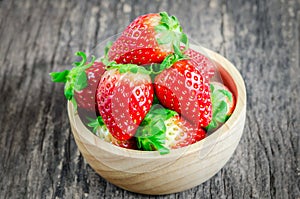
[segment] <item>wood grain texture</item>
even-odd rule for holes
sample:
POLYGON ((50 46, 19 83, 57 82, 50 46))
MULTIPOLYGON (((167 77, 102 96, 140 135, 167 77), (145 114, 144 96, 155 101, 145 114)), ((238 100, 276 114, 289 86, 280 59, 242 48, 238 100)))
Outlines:
POLYGON ((207 0, 203 1, 193 0, 182 1, 162 0, 149 1, 137 0, 94 0, 89 2, 60 0, 26 0, 22 1, 12 0, 1 0, 0 5, 0 169, 0 198, 300 198, 300 142, 299 138, 300 128, 300 64, 299 60, 300 36, 300 2, 296 0, 257 1, 229 0, 207 0), (50 83, 48 72, 67 69, 74 58, 73 53, 78 50, 88 51, 104 38, 122 31, 128 23, 142 13, 164 11, 177 16, 185 29, 193 39, 210 49, 219 52, 235 64, 244 78, 247 89, 247 114, 245 130, 237 150, 224 168, 211 179, 201 185, 180 193, 163 196, 154 196, 140 195, 123 190, 107 182, 93 171, 91 167, 86 164, 78 150, 71 132, 67 114, 66 103, 63 97, 63 85, 50 83))

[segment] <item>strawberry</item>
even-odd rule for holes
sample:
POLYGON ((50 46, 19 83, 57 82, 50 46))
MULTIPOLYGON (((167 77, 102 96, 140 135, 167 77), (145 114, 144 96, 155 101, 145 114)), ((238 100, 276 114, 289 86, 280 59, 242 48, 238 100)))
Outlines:
POLYGON ((134 136, 136 130, 143 119, 151 107, 153 99, 153 88, 150 76, 146 73, 149 73, 142 67, 133 64, 121 65, 123 64, 110 63, 107 71, 102 76, 97 89, 96 99, 99 112, 111 134, 118 140, 127 140, 134 136))
POLYGON ((65 89, 64 93, 66 98, 72 101, 77 110, 77 106, 82 109, 88 111, 95 111, 96 104, 95 101, 95 92, 100 78, 102 74, 105 70, 105 65, 101 62, 94 62, 94 56, 92 62, 87 63, 85 53, 81 52, 77 52, 76 55, 81 56, 82 60, 81 62, 75 62, 73 65, 75 66, 70 70, 66 70, 62 72, 54 72, 50 73, 53 82, 61 82, 65 83, 65 89))
MULTIPOLYGON (((197 69, 203 72, 204 76, 209 80, 210 79, 214 76, 215 72, 215 66, 212 61, 207 58, 207 57, 202 54, 201 53, 189 48, 184 53, 187 57, 191 59, 195 62, 197 63, 197 69)), ((183 50, 183 47, 182 48, 183 50)))
POLYGON ((154 105, 146 116, 144 120, 141 124, 138 130, 136 135, 138 148, 150 151, 154 150, 158 150, 162 154, 170 153, 169 152, 170 149, 175 149, 187 146, 205 138, 206 134, 205 130, 194 125, 193 125, 179 116, 179 114, 174 111, 160 107, 159 105, 154 105))
POLYGON ((75 95, 74 96, 79 107, 83 109, 91 111, 95 111, 96 109, 96 101, 95 99, 96 91, 100 78, 104 72, 105 70, 105 65, 101 62, 95 62, 92 66, 85 70, 88 80, 88 86, 82 90, 80 91, 75 91, 75 95))
POLYGON ((194 124, 197 124, 201 127, 206 127, 209 123, 211 119, 212 115, 212 108, 210 96, 209 83, 202 73, 197 69, 197 63, 192 60, 178 60, 180 61, 175 61, 171 67, 164 70, 159 74, 155 78, 154 82, 155 92, 160 103, 167 108, 173 110, 177 112, 194 124))
POLYGON ((98 115, 97 119, 90 119, 90 121, 88 124, 88 126, 92 128, 92 132, 101 139, 112 144, 123 148, 132 149, 137 149, 136 141, 135 138, 132 138, 128 140, 119 140, 112 136, 112 135, 107 128, 103 121, 102 117, 98 115))
POLYGON ((235 100, 232 93, 231 92, 226 86, 219 82, 211 82, 210 87, 212 103, 212 119, 208 126, 206 128, 207 131, 211 131, 216 129, 228 119, 231 115, 234 110, 235 106, 235 100))
POLYGON ((123 32, 119 38, 113 43, 108 53, 109 60, 114 61, 125 64, 130 63, 141 65, 152 63, 158 63, 162 62, 167 55, 173 52, 176 52, 180 54, 180 43, 182 43, 186 46, 188 45, 188 41, 187 37, 183 32, 178 20, 175 16, 168 16, 168 14, 164 12, 159 13, 152 13, 140 16, 133 21, 123 32))

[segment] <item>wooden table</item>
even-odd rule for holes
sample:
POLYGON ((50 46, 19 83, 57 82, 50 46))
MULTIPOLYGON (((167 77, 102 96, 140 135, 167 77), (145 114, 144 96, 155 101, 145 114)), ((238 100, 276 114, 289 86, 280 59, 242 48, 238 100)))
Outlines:
POLYGON ((89 2, 60 0, 26 0, 22 1, 12 0, 0 0, 0 162, 0 198, 294 198, 300 198, 300 143, 299 139, 300 127, 300 64, 299 60, 300 36, 300 0, 252 1, 235 0, 223 1, 218 0, 204 1, 190 0, 184 1, 102 0, 89 2), (95 46, 100 41, 123 30, 135 18, 142 13, 165 11, 178 17, 184 29, 196 42, 223 55, 233 62, 241 73, 246 83, 248 100, 246 124, 243 136, 237 149, 233 156, 223 169, 207 182, 184 192, 163 196, 146 196, 125 191, 107 182, 93 171, 84 160, 78 150, 73 138, 67 116, 66 101, 63 95, 63 85, 51 83, 48 73, 69 68, 74 58, 73 54, 78 50, 87 51, 95 46))

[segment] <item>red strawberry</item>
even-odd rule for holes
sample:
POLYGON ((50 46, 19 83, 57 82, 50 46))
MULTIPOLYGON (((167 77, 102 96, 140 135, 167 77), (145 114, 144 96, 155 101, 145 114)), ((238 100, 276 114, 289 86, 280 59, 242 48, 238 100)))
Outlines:
POLYGON ((77 110, 77 104, 79 108, 81 108, 86 111, 95 111, 95 94, 98 83, 100 78, 102 74, 105 70, 105 66, 100 62, 94 62, 94 57, 92 56, 93 60, 89 63, 87 63, 86 57, 85 53, 81 52, 77 52, 76 55, 81 56, 82 60, 81 62, 75 62, 73 65, 75 66, 70 70, 66 70, 62 72, 54 72, 50 73, 53 82, 61 82, 65 83, 65 88, 64 93, 66 98, 72 101, 77 110))
POLYGON ((182 116, 186 118, 191 122, 195 124, 199 124, 200 127, 206 127, 209 123, 211 119, 212 115, 212 108, 210 96, 209 83, 203 75, 196 67, 197 63, 192 60, 181 60, 175 62, 170 68, 166 69, 158 75, 156 77, 154 82, 156 95, 162 105, 181 114, 182 116))
POLYGON ((97 94, 96 98, 99 112, 111 134, 118 140, 128 140, 134 135, 139 125, 151 107, 153 99, 153 89, 151 79, 148 74, 143 74, 140 70, 145 68, 134 65, 117 65, 116 69, 112 67, 107 71, 102 76, 97 89, 97 94))
POLYGON ((113 44, 110 49, 108 53, 109 60, 124 64, 128 63, 132 63, 140 65, 152 63, 158 63, 162 62, 167 55, 173 52, 180 52, 180 44, 181 42, 188 46, 188 40, 186 35, 182 33, 182 29, 179 23, 177 18, 173 16, 168 16, 168 14, 164 12, 160 13, 152 13, 140 16, 133 21, 124 31, 121 35, 113 44))
POLYGON ((219 82, 211 82, 210 87, 212 103, 212 119, 209 125, 206 127, 207 131, 211 131, 216 129, 228 119, 231 115, 234 110, 235 106, 235 98, 234 98, 232 93, 231 92, 226 86, 219 82))
POLYGON ((128 140, 119 140, 112 136, 112 135, 107 128, 103 121, 102 117, 98 115, 97 119, 93 120, 90 120, 90 123, 88 123, 88 126, 93 128, 93 133, 101 139, 105 141, 120 147, 130 149, 137 149, 136 141, 135 138, 132 138, 128 140))
POLYGON ((105 65, 101 62, 95 62, 92 66, 85 70, 88 80, 88 86, 83 89, 84 90, 79 91, 75 91, 75 95, 74 96, 78 105, 78 107, 89 111, 95 111, 97 106, 95 98, 96 92, 97 87, 100 79, 105 70, 105 65))
POLYGON ((158 150, 162 154, 168 153, 170 149, 175 149, 187 146, 205 138, 206 134, 205 130, 194 125, 193 125, 179 116, 176 112, 171 110, 159 107, 159 105, 154 105, 146 116, 136 134, 138 147, 144 150, 158 150))
POLYGON ((197 69, 203 72, 204 76, 208 79, 210 79, 214 76, 215 72, 215 66, 211 60, 210 60, 205 56, 199 52, 196 51, 192 49, 187 49, 184 53, 184 55, 188 56, 190 58, 195 62, 197 63, 197 69))

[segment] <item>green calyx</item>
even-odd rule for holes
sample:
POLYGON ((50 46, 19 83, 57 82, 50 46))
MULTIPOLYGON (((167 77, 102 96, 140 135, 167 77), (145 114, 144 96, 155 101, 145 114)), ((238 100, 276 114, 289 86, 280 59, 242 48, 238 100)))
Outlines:
POLYGON ((187 57, 183 55, 181 55, 174 53, 175 54, 171 54, 166 57, 161 64, 161 68, 162 70, 170 68, 175 62, 182 60, 187 59, 187 57))
POLYGON ((168 109, 162 108, 160 105, 156 104, 157 105, 153 105, 148 113, 145 117, 143 121, 140 125, 137 131, 135 136, 137 137, 137 147, 143 150, 150 151, 157 150, 161 154, 165 154, 169 153, 169 149, 168 148, 164 146, 166 137, 165 132, 166 134, 166 128, 164 121, 169 119, 177 114, 176 112, 168 109))
POLYGON ((118 70, 121 74, 123 73, 130 72, 136 74, 136 73, 147 74, 154 77, 159 74, 164 70, 169 68, 176 62, 181 60, 188 59, 189 58, 183 55, 182 56, 174 53, 173 53, 171 54, 170 54, 159 64, 154 63, 149 65, 141 66, 134 64, 119 64, 114 61, 110 61, 105 57, 101 59, 102 63, 105 65, 107 70, 118 69, 118 70))
POLYGON ((220 124, 225 122, 229 117, 227 114, 228 110, 228 107, 226 102, 225 101, 226 97, 231 103, 233 99, 232 94, 232 93, 224 89, 215 89, 214 85, 212 84, 210 84, 211 97, 212 103, 212 119, 208 126, 207 125, 206 129, 208 132, 213 130, 217 128, 219 125, 220 124))
POLYGON ((92 66, 95 60, 95 56, 92 56, 92 59, 88 64, 87 61, 86 53, 79 51, 75 53, 76 56, 80 56, 81 57, 81 61, 79 62, 75 62, 71 65, 74 67, 70 70, 65 70, 61 72, 51 72, 49 75, 51 76, 51 80, 54 82, 66 83, 65 84, 64 94, 67 100, 71 100, 75 107, 76 108, 77 108, 77 104, 74 98, 74 92, 76 91, 80 91, 87 87, 88 85, 88 79, 86 75, 85 70, 92 66))
POLYGON ((153 80, 154 79, 156 75, 160 74, 163 70, 170 68, 174 63, 181 60, 188 59, 188 57, 179 55, 174 53, 167 55, 163 61, 159 64, 153 64, 145 66, 143 67, 149 72, 151 76, 153 80))
POLYGON ((128 72, 130 72, 136 74, 136 73, 147 74, 153 77, 160 73, 164 70, 169 68, 176 62, 180 60, 186 59, 190 59, 185 55, 181 53, 179 46, 178 48, 174 48, 175 52, 168 55, 165 58, 160 64, 155 63, 148 65, 141 66, 134 64, 120 64, 115 61, 110 61, 108 57, 108 53, 113 42, 109 42, 106 44, 104 57, 100 61, 106 66, 106 70, 109 70, 116 69, 122 74, 128 72))
POLYGON ((100 116, 99 115, 96 119, 90 118, 87 119, 90 121, 87 125, 88 126, 92 128, 93 133, 95 133, 99 127, 105 126, 105 124, 102 117, 100 116))
POLYGON ((160 34, 159 38, 157 38, 157 40, 158 44, 162 45, 167 44, 171 44, 173 48, 175 53, 182 56, 182 52, 184 52, 187 48, 188 50, 189 43, 187 35, 183 33, 182 28, 178 20, 175 16, 169 16, 166 12, 162 12, 158 14, 160 14, 161 18, 159 25, 155 26, 155 31, 160 34), (180 46, 181 43, 186 47, 182 50, 180 50, 180 46))

